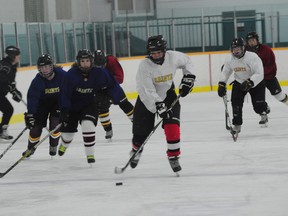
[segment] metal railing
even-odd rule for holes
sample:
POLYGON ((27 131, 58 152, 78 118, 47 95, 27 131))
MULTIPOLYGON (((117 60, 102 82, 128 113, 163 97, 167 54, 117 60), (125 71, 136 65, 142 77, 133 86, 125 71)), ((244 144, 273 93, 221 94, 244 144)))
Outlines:
POLYGON ((4 23, 0 24, 0 30, 1 48, 0 57, 3 57, 5 47, 9 45, 16 45, 21 48, 22 53, 20 66, 30 66, 35 65, 39 56, 44 53, 50 53, 56 63, 74 62, 77 50, 86 48, 92 51, 96 49, 102 49, 109 53, 119 57, 134 56, 147 54, 145 48, 147 37, 151 35, 162 34, 167 39, 169 49, 178 50, 185 52, 197 52, 223 50, 228 50, 231 39, 236 36, 243 36, 252 30, 256 30, 259 34, 263 42, 273 47, 288 46, 288 36, 286 32, 281 30, 288 26, 288 15, 283 15, 277 14, 268 16, 263 13, 256 13, 252 16, 237 16, 237 12, 230 16, 219 15, 215 16, 199 16, 179 18, 170 18, 138 21, 120 22, 84 23, 4 23))

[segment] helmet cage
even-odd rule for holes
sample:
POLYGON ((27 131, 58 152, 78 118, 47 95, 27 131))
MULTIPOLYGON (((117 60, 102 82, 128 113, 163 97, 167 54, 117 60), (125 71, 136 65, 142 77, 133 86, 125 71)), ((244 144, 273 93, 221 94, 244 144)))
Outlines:
POLYGON ((153 36, 149 37, 147 43, 146 48, 148 52, 149 57, 154 63, 162 65, 164 61, 165 57, 165 56, 167 41, 165 40, 164 39, 162 35, 156 35, 158 36, 153 36), (153 51, 161 51, 163 52, 163 56, 160 58, 155 59, 155 58, 152 57, 151 52, 155 52, 153 51))
POLYGON ((232 54, 237 58, 242 58, 244 56, 245 52, 245 47, 243 38, 236 38, 232 40, 230 48, 232 54), (236 49, 236 53, 235 51, 236 49))

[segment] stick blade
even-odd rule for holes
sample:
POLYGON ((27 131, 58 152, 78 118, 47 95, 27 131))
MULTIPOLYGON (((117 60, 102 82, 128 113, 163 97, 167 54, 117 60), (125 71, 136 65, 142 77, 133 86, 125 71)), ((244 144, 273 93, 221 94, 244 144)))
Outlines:
POLYGON ((5 175, 5 173, 0 173, 0 178, 4 177, 5 175))
POLYGON ((116 174, 120 174, 124 172, 124 169, 122 168, 120 168, 116 166, 114 170, 115 175, 116 174))

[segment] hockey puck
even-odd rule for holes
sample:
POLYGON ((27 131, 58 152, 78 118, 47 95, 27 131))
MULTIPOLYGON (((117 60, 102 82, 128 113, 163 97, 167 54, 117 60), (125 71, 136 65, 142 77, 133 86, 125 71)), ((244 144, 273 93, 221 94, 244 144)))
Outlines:
POLYGON ((116 186, 122 186, 123 184, 123 182, 116 182, 116 186))

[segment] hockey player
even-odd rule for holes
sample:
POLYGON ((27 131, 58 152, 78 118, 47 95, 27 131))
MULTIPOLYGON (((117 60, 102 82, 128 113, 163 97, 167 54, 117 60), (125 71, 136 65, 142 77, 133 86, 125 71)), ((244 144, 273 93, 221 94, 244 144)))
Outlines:
MULTIPOLYGON (((181 97, 184 97, 190 93, 194 85, 195 76, 192 72, 193 68, 192 63, 189 57, 183 53, 176 51, 166 51, 166 40, 163 39, 162 35, 148 37, 147 46, 148 56, 140 63, 136 77, 136 86, 139 94, 134 108, 133 125, 133 129, 132 150, 129 152, 131 157, 143 143, 154 127, 155 115, 159 115, 163 120, 162 128, 163 128, 166 136, 167 150, 167 156, 171 167, 174 172, 178 172, 182 169, 179 163, 180 149, 180 105, 179 101, 173 106, 172 110, 168 110, 177 97, 173 80, 177 69, 182 69, 183 73, 183 77, 179 89, 179 93, 181 97)), ((142 153, 143 148, 130 163, 130 165, 134 169, 137 165, 142 153)))
MULTIPOLYGON (((101 67, 105 68, 112 74, 119 84, 122 84, 124 79, 124 74, 123 69, 118 60, 115 56, 111 55, 106 56, 103 50, 96 50, 94 53, 94 63, 96 67, 101 67)), ((105 138, 107 139, 111 139, 113 135, 112 125, 110 120, 109 113, 109 106, 104 107, 100 108, 99 113, 99 119, 103 127, 106 132, 106 134, 105 138)), ((134 106, 129 102, 123 89, 121 87, 122 93, 120 100, 119 106, 131 121, 133 121, 133 116, 134 106)), ((110 103, 105 103, 108 104, 110 103)))
MULTIPOLYGON (((27 112, 24 114, 26 126, 30 129, 28 141, 28 150, 31 150, 39 141, 42 133, 42 129, 47 126, 47 119, 49 119, 49 130, 53 130, 60 122, 59 118, 60 116, 59 100, 60 98, 60 89, 61 85, 65 72, 62 68, 58 66, 53 64, 52 58, 48 53, 43 55, 39 56, 37 63, 38 70, 39 72, 32 81, 28 90, 27 99, 27 112)), ((57 148, 60 136, 60 130, 56 130, 50 137, 50 144, 49 153, 51 156, 55 156, 57 152, 57 148)), ((25 154, 27 150, 21 154, 25 156, 25 154)), ((27 157, 30 157, 34 152, 33 152, 27 157)))
MULTIPOLYGON (((288 95, 283 92, 276 76, 277 71, 277 67, 274 53, 272 49, 268 46, 260 43, 258 34, 255 32, 249 32, 246 37, 246 48, 248 51, 255 52, 261 59, 263 64, 264 70, 264 82, 266 87, 275 98, 279 101, 287 105, 288 105, 288 95)), ((270 112, 269 107, 268 108, 267 112, 270 112)))
POLYGON ((7 93, 10 92, 14 101, 19 102, 22 100, 22 95, 20 91, 16 88, 16 84, 15 79, 17 70, 17 66, 20 60, 20 48, 13 46, 9 46, 5 48, 6 57, 0 61, 0 110, 3 114, 1 123, 0 124, 0 138, 7 140, 13 139, 13 136, 9 135, 7 131, 8 126, 11 118, 13 114, 14 110, 12 105, 6 97, 7 93))
POLYGON ((79 50, 77 56, 76 55, 77 62, 73 64, 70 70, 65 74, 61 96, 61 119, 62 125, 61 144, 58 150, 58 154, 62 156, 72 141, 74 136, 77 131, 78 123, 80 123, 83 137, 84 145, 88 163, 94 163, 95 161, 94 155, 95 135, 95 128, 97 124, 98 116, 98 103, 101 103, 102 97, 98 96, 99 91, 105 89, 107 93, 115 103, 119 103, 120 88, 116 80, 103 68, 97 68, 93 66, 93 55, 89 50, 83 49, 85 50, 79 50))
POLYGON ((256 113, 261 115, 261 121, 258 123, 261 125, 266 125, 267 114, 266 112, 267 108, 267 104, 265 101, 265 87, 263 79, 264 77, 263 68, 261 60, 254 52, 246 51, 243 38, 234 38, 231 43, 231 56, 227 57, 224 64, 223 70, 221 74, 218 86, 218 94, 221 98, 226 95, 226 84, 231 74, 234 72, 234 77, 235 79, 233 83, 231 99, 232 104, 233 116, 232 124, 234 125, 233 130, 235 133, 239 133, 241 130, 241 126, 243 122, 242 116, 242 112, 244 100, 245 95, 249 92, 250 96, 251 94, 253 108, 256 113))

